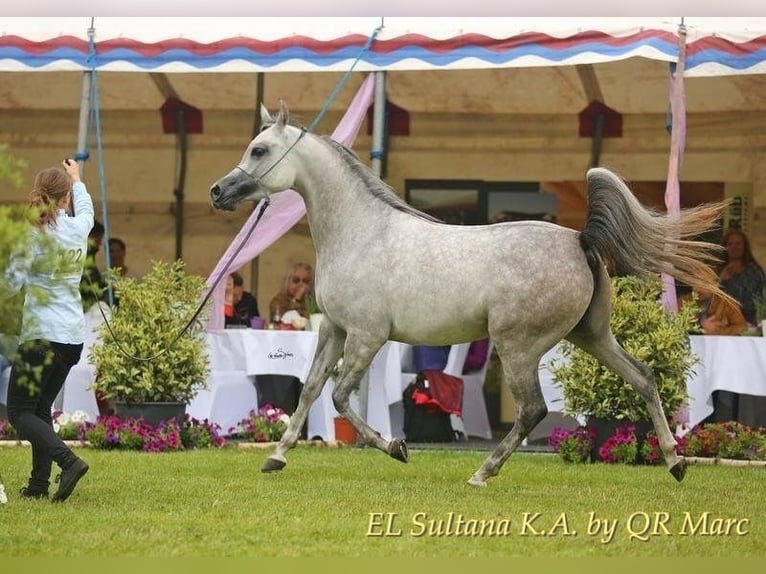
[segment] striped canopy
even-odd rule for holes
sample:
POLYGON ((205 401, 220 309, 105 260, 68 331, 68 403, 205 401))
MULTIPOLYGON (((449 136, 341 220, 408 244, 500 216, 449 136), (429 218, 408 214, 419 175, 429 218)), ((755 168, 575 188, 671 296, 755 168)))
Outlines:
MULTIPOLYGON (((596 18, 450 18, 446 17, 256 18, 72 17, 68 18, 4 18, 0 23, 0 71, 68 71, 96 68, 103 71, 138 71, 167 72, 346 71, 359 56, 355 70, 415 70, 532 67, 599 63, 622 60, 636 56, 663 61, 677 60, 680 17, 596 18), (93 26, 93 44, 88 40, 91 22, 93 26), (364 49, 373 33, 375 40, 364 49)), ((686 76, 730 75, 766 72, 766 18, 683 18, 687 31, 686 76)))

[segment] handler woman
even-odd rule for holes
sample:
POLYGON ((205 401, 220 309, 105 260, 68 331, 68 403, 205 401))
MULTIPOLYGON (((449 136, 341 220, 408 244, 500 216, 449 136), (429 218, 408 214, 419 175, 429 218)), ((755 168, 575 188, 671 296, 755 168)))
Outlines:
POLYGON ((27 486, 19 491, 23 498, 47 498, 53 461, 61 468, 53 501, 65 501, 88 470, 88 466, 59 437, 52 427, 51 408, 71 368, 79 361, 84 342, 84 318, 79 289, 87 248, 88 234, 94 223, 93 202, 80 178, 78 163, 68 158, 60 166, 42 170, 36 176, 30 196, 30 206, 39 210, 39 218, 34 229, 31 255, 13 260, 6 273, 6 279, 13 292, 26 287, 19 349, 13 361, 8 390, 8 418, 21 437, 32 444, 32 470, 27 486), (55 257, 45 256, 46 235, 55 248, 55 257), (74 217, 67 214, 71 204, 74 209, 74 217))

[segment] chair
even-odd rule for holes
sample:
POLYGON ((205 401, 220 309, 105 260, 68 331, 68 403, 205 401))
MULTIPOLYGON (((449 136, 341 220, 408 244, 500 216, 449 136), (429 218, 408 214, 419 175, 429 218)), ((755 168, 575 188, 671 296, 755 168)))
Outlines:
POLYGON ((208 388, 200 390, 187 407, 187 412, 190 416, 199 420, 207 419, 212 423, 220 425, 222 434, 228 435, 234 432, 239 422, 248 417, 251 410, 257 409, 258 401, 257 392, 252 377, 247 375, 244 371, 229 370, 225 371, 211 371, 208 381, 208 388))
POLYGON ((492 433, 483 392, 483 388, 493 348, 492 342, 490 342, 487 353, 487 357, 482 367, 476 371, 457 375, 463 378, 464 388, 462 414, 462 419, 465 436, 475 436, 487 439, 492 439, 492 433))
MULTIPOLYGON (((402 394, 404 390, 417 376, 417 372, 401 371, 401 386, 398 396, 398 400, 389 405, 389 409, 390 425, 392 436, 397 437, 404 437, 404 409, 402 399, 402 394)), ((464 343, 460 344, 455 344, 451 346, 446 365, 442 372, 455 376, 461 377, 464 364, 467 356, 470 343, 464 343)), ((461 418, 451 415, 452 428, 463 433, 461 418)), ((405 355, 402 362, 405 364, 405 368, 413 369, 412 365, 408 365, 407 356, 405 355)))

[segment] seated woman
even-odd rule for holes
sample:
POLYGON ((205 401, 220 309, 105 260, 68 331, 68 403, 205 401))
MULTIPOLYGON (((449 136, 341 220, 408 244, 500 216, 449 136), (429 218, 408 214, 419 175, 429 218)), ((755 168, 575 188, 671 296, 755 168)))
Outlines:
POLYGON ((766 277, 762 268, 753 256, 748 238, 744 232, 738 229, 730 229, 724 236, 723 242, 726 249, 723 266, 720 272, 719 277, 722 289, 740 303, 744 317, 752 326, 757 324, 755 300, 762 295, 766 286, 766 277))

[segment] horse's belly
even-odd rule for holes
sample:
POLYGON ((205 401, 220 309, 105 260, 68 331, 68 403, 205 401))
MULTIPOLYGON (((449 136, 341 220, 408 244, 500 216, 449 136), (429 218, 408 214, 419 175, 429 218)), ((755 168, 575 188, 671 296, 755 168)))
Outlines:
POLYGON ((402 313, 393 317, 389 339, 411 344, 432 345, 441 345, 468 342, 487 337, 487 321, 486 316, 476 316, 464 315, 451 309, 443 313, 421 312, 414 310, 408 313, 402 313))

